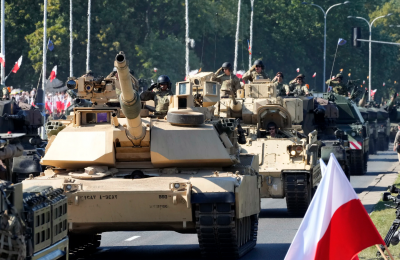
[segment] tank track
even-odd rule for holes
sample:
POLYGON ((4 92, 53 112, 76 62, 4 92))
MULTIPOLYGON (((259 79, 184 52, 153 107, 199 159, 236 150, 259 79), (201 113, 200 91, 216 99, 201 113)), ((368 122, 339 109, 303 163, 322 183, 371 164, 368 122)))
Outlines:
POLYGON ((365 159, 366 159, 364 155, 361 150, 354 150, 350 151, 350 173, 353 175, 363 175, 366 173, 367 169, 367 163, 365 159))
POLYGON ((83 234, 69 234, 69 259, 73 259, 72 260, 80 258, 84 256, 90 255, 92 253, 100 246, 101 240, 101 234, 89 234, 91 235, 83 234))
POLYGON ((287 208, 289 214, 297 216, 303 216, 306 212, 311 201, 311 194, 310 184, 308 181, 307 175, 303 173, 296 174, 294 173, 289 173, 285 175, 285 189, 287 208))
POLYGON ((258 221, 258 215, 254 215, 246 217, 240 219, 236 219, 235 214, 235 204, 227 203, 209 203, 205 204, 196 204, 195 217, 196 215, 196 227, 202 258, 235 259, 239 258, 248 252, 255 246, 257 241, 258 221))

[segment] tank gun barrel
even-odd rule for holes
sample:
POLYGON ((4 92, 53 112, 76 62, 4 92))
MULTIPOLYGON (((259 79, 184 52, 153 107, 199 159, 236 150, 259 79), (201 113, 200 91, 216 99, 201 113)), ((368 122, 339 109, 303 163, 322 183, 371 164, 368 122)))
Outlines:
POLYGON ((128 63, 124 53, 120 52, 115 59, 114 65, 117 69, 121 89, 120 102, 121 108, 125 116, 128 120, 128 130, 133 140, 139 140, 143 139, 145 135, 145 131, 143 127, 140 115, 141 105, 139 94, 137 92, 133 87, 130 74, 128 63))

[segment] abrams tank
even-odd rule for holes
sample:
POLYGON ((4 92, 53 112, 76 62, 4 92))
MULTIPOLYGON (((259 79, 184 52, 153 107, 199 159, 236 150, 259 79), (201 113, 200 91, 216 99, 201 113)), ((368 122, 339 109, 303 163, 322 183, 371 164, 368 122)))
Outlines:
POLYGON ((394 101, 389 103, 387 106, 381 107, 372 101, 369 105, 369 109, 375 112, 377 116, 377 136, 378 134, 377 141, 376 150, 379 151, 385 151, 389 149, 390 124, 389 111, 394 108, 393 107, 394 101))
POLYGON ((6 176, 2 176, 3 179, 16 183, 26 178, 31 174, 37 176, 42 170, 40 163, 40 159, 44 152, 42 140, 38 134, 38 130, 43 124, 43 117, 39 109, 24 103, 15 104, 14 100, 4 100, 0 102, 0 131, 1 139, 9 144, 8 147, 10 148, 14 145, 18 145, 18 150, 23 149, 22 154, 9 156, 6 155, 2 156, 0 155, 8 166, 6 176))
MULTIPOLYGON (((99 247, 100 233, 111 231, 136 231, 169 230, 185 233, 194 233, 198 235, 201 253, 205 257, 238 258, 253 248, 256 244, 261 182, 257 155, 239 155, 234 121, 228 128, 214 126, 214 124, 204 123, 204 114, 191 110, 189 104, 194 101, 190 86, 183 84, 178 85, 177 96, 171 96, 171 106, 176 109, 168 113, 168 119, 140 118, 141 102, 129 76, 129 69, 124 53, 119 53, 114 61, 118 71, 121 94, 119 98, 120 107, 106 105, 108 98, 114 96, 116 86, 102 81, 95 87, 87 87, 85 77, 68 81, 68 86, 97 99, 93 107, 74 108, 73 118, 67 126, 49 140, 42 163, 48 167, 42 176, 28 179, 23 182, 24 188, 50 186, 64 189, 68 202, 68 228, 71 251, 86 245, 90 247, 99 247)), ((221 126, 227 125, 221 121, 221 126)))
POLYGON ((275 85, 267 80, 256 80, 251 84, 246 84, 244 88, 237 91, 236 97, 233 93, 221 93, 222 97, 216 109, 216 116, 227 118, 240 118, 242 127, 245 133, 247 142, 242 148, 241 153, 246 154, 257 154, 259 158, 260 173, 262 178, 261 198, 286 198, 288 212, 293 215, 303 215, 306 211, 316 188, 320 181, 321 174, 318 156, 318 150, 317 131, 311 131, 305 135, 301 125, 294 125, 293 122, 303 122, 304 101, 299 98, 286 98, 277 97, 277 90, 275 85), (271 122, 275 123, 278 131, 276 137, 272 137, 268 130, 268 126, 271 122))
POLYGON ((343 133, 347 139, 349 147, 347 154, 350 164, 350 171, 352 175, 364 175, 367 171, 367 164, 369 152, 369 133, 368 122, 365 121, 360 112, 356 104, 353 100, 335 93, 325 93, 323 98, 335 103, 339 110, 339 117, 337 120, 337 126, 343 133))
MULTIPOLYGON (((387 111, 389 112, 390 126, 390 142, 393 142, 398 131, 398 124, 400 121, 400 100, 396 99, 398 100, 392 100, 395 102, 391 102, 391 108, 387 111)), ((397 94, 396 92, 392 98, 397 98, 397 94)))

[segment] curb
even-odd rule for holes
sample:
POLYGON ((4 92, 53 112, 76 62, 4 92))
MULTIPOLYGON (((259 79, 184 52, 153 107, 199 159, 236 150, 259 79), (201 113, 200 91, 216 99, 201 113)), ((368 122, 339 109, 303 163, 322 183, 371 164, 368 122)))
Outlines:
POLYGON ((379 174, 369 185, 367 189, 358 195, 362 203, 369 214, 372 213, 376 204, 381 198, 383 192, 382 189, 387 187, 393 184, 397 177, 400 170, 400 166, 399 162, 396 162, 391 165, 386 173, 379 174))

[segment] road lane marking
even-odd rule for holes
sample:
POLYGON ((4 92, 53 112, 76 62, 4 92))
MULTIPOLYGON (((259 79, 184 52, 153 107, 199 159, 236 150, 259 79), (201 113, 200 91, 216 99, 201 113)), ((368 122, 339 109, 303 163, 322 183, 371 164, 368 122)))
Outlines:
POLYGON ((129 238, 124 241, 131 241, 140 237, 141 236, 133 236, 129 238))

